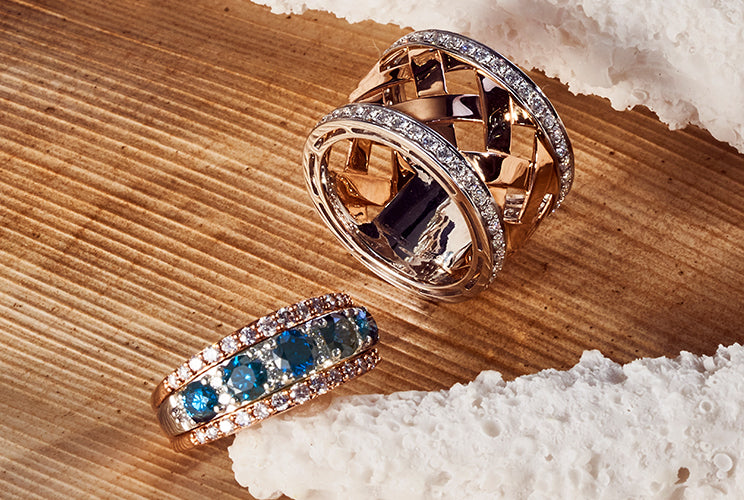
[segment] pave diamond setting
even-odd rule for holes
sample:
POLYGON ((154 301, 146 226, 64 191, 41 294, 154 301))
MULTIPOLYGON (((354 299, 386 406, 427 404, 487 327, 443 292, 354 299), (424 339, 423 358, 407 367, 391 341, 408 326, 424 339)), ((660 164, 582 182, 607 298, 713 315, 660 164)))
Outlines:
MULTIPOLYGON (((164 389, 177 386, 159 407, 159 417, 167 433, 175 436, 174 443, 185 435, 194 444, 201 444, 231 433, 256 421, 299 404, 327 391, 334 384, 325 376, 338 365, 344 366, 349 359, 367 358, 377 340, 377 326, 365 308, 354 306, 345 294, 332 294, 303 302, 301 306, 284 309, 263 318, 229 336, 230 342, 223 340, 199 353, 166 378, 162 384, 164 389), (177 374, 195 365, 202 370, 185 383, 173 381, 176 376, 181 380, 188 378, 177 374), (247 345, 241 343, 247 328, 254 343, 247 345), (264 333, 254 326, 261 324, 264 333), (201 367, 194 359, 206 365, 201 367), (234 354, 224 355, 225 350, 234 354), (218 352, 223 354, 215 359, 218 352)), ((344 368, 347 372, 358 365, 350 365, 344 368)))
POLYGON ((315 398, 335 388, 344 383, 373 369, 380 361, 379 355, 376 349, 370 349, 318 373, 310 379, 303 380, 289 388, 253 403, 237 411, 214 419, 206 424, 176 438, 174 445, 178 449, 185 449, 192 446, 203 444, 225 437, 271 416, 288 410, 315 398))
MULTIPOLYGON (((166 377, 161 384, 162 394, 154 397, 153 402, 156 407, 170 394, 239 351, 251 346, 281 331, 277 321, 279 311, 271 314, 267 315, 240 329, 233 334, 226 337, 220 342, 207 347, 184 363, 166 377)), ((345 294, 330 294, 323 296, 306 300, 286 309, 293 314, 293 319, 284 326, 288 327, 307 321, 326 312, 352 305, 350 297, 345 294)))

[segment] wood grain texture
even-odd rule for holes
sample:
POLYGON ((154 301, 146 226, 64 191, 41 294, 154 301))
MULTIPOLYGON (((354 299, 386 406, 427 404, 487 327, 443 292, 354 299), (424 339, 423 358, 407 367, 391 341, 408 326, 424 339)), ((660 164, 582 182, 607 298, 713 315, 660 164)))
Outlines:
POLYGON ((597 349, 621 363, 642 356, 675 355, 681 350, 712 354, 717 345, 742 341, 744 157, 697 129, 671 132, 645 111, 615 112, 603 99, 573 96, 558 82, 533 74, 563 117, 575 146, 577 178, 567 202, 507 264, 494 287, 476 299, 460 304, 428 303, 381 282, 347 254, 324 227, 307 197, 299 163, 305 136, 320 116, 341 104, 384 49, 404 31, 367 22, 351 26, 328 15, 280 16, 242 0, 140 1, 0 0, 0 333, 4 348, 0 353, 0 488, 2 497, 245 498, 246 493, 233 480, 225 442, 181 455, 170 451, 148 405, 149 394, 161 377, 192 353, 268 310, 331 290, 344 290, 373 311, 381 327, 383 364, 374 372, 338 392, 345 394, 443 388, 470 380, 483 369, 500 370, 507 379, 546 368, 565 369, 575 364, 584 349, 597 349))

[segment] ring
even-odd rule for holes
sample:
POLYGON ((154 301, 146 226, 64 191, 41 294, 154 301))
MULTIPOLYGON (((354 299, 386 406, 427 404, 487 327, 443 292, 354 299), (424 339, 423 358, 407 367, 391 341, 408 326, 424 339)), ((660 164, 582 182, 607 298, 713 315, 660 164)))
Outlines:
POLYGON ((286 307, 259 319, 197 353, 171 373, 157 386, 152 396, 152 404, 162 428, 177 451, 183 451, 227 436, 264 419, 306 402, 374 368, 380 360, 377 350, 378 331, 375 321, 365 308, 355 306, 346 294, 328 294, 286 307))
POLYGON ((520 248, 541 222, 560 205, 571 188, 575 162, 566 130, 552 105, 535 83, 511 62, 489 48, 464 36, 436 29, 410 33, 393 44, 351 95, 352 104, 339 108, 320 120, 305 142, 303 165, 311 196, 324 221, 348 249, 374 272, 393 284, 435 299, 462 300, 485 289, 501 269, 506 255, 520 248))

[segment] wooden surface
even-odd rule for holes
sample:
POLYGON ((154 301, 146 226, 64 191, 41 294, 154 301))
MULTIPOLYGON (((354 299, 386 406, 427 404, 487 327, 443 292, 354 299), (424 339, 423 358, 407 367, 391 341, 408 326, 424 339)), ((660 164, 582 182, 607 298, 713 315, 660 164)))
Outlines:
POLYGON ((561 84, 534 73, 564 119, 576 149, 577 179, 564 207, 543 226, 520 254, 510 259, 494 287, 476 299, 455 305, 427 303, 381 282, 347 254, 322 225, 305 192, 299 159, 305 135, 320 116, 342 103, 382 50, 404 30, 368 23, 351 26, 328 15, 277 16, 246 1, 0 1, 0 332, 2 336, 0 400, 1 497, 226 498, 247 496, 233 480, 226 442, 181 455, 170 451, 148 405, 149 394, 161 377, 192 353, 268 310, 329 290, 345 290, 374 312, 382 329, 382 366, 340 392, 345 394, 443 388, 470 380, 483 369, 500 370, 508 379, 545 368, 565 369, 575 364, 584 349, 598 349, 620 363, 642 356, 675 355, 681 350, 712 354, 717 345, 742 341, 744 157, 698 130, 671 132, 646 111, 616 112, 603 99, 572 96, 561 84))

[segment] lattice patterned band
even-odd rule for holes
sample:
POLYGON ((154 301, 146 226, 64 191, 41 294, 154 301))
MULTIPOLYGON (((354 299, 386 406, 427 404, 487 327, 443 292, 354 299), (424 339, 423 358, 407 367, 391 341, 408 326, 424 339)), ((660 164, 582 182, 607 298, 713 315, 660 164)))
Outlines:
POLYGON ((538 225, 563 201, 571 186, 574 171, 572 150, 564 126, 548 99, 522 71, 490 48, 460 35, 435 29, 408 34, 390 47, 350 97, 356 104, 338 109, 322 119, 306 140, 304 166, 312 198, 326 223, 353 254, 384 279, 432 298, 458 300, 475 294, 487 287, 501 268, 506 254, 521 247, 538 225))
POLYGON ((208 347, 184 363, 162 381, 153 393, 152 401, 162 428, 171 438, 174 448, 180 451, 224 437, 256 422, 310 400, 347 381, 372 369, 380 361, 375 346, 378 338, 376 322, 363 307, 355 307, 346 294, 332 294, 307 300, 265 316, 208 347))

